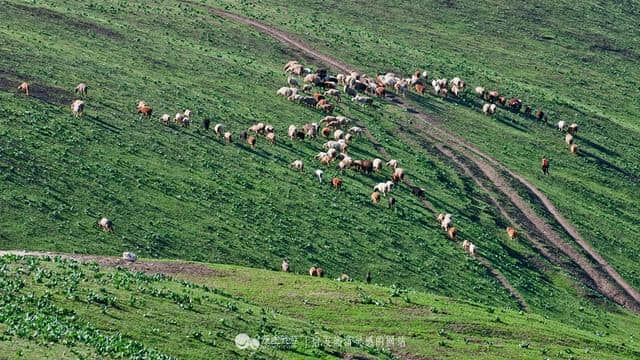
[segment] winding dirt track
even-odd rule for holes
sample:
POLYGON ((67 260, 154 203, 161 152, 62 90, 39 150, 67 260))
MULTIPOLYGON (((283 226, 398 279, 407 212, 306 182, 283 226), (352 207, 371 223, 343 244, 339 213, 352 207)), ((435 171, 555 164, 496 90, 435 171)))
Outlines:
MULTIPOLYGON (((436 119, 415 109, 407 103, 396 99, 394 103, 420 119, 427 127, 431 137, 452 147, 473 164, 521 211, 549 243, 564 253, 591 278, 599 291, 613 301, 640 314, 640 294, 623 279, 621 275, 600 256, 592 246, 585 241, 567 219, 562 216, 548 198, 532 184, 465 140, 441 127, 436 119), (506 178, 504 174, 530 191, 543 204, 545 209, 586 253, 588 257, 577 251, 551 228, 520 196, 506 178)), ((354 67, 331 57, 317 52, 309 46, 291 35, 255 20, 212 7, 205 7, 212 13, 224 18, 248 25, 278 40, 284 44, 299 50, 307 56, 329 65, 343 72, 357 71, 354 67)), ((442 155, 455 162, 459 162, 451 152, 440 149, 442 155)), ((204 6, 191 1, 184 1, 195 6, 204 6)), ((480 180, 471 174, 475 182, 480 180)))

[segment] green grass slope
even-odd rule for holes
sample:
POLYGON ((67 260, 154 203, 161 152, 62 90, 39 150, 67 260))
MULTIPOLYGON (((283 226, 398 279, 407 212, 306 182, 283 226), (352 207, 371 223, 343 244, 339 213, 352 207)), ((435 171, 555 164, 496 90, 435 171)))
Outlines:
MULTIPOLYGON (((254 359, 369 358, 436 358, 449 359, 502 358, 537 359, 546 357, 561 358, 625 359, 640 356, 640 343, 635 335, 639 319, 622 314, 601 316, 597 325, 579 328, 540 316, 412 291, 354 282, 346 282, 232 266, 195 264, 211 270, 191 274, 183 273, 174 278, 102 267, 94 263, 80 263, 66 259, 5 256, 0 259, 0 281, 3 287, 0 311, 0 348, 4 359, 39 358, 212 359, 250 358, 254 359), (236 348, 235 338, 240 332, 262 341, 256 350, 236 348)), ((590 315, 577 310, 573 315, 581 321, 590 315)))
POLYGON ((472 107, 467 103, 444 102, 430 96, 424 98, 412 97, 426 113, 437 115, 445 125, 526 178, 547 195, 564 215, 575 224, 582 235, 636 288, 640 287, 640 250, 637 245, 640 220, 638 186, 640 179, 638 103, 638 39, 633 30, 640 10, 640 5, 633 1, 606 4, 596 1, 540 1, 529 4, 514 4, 497 1, 424 1, 408 2, 373 1, 367 3, 365 11, 357 2, 317 1, 293 4, 283 1, 262 2, 210 1, 206 3, 252 17, 297 35, 320 51, 330 54, 372 74, 390 71, 407 75, 418 69, 425 69, 435 78, 461 76, 472 87, 479 86, 498 90, 509 98, 517 97, 548 114, 550 124, 543 124, 502 110, 496 118, 488 119, 479 112, 480 101, 472 107), (553 125, 561 120, 578 123, 582 128, 575 140, 582 152, 579 157, 570 156, 562 136, 553 125), (544 154, 551 159, 551 177, 542 177, 538 161, 544 154), (322 11, 330 6, 331 12, 322 11))
MULTIPOLYGON (((246 27, 212 16, 205 8, 176 1, 126 3, 114 1, 75 2, 58 0, 36 5, 13 0, 1 2, 6 21, 0 27, 0 181, 0 247, 114 255, 130 250, 146 257, 173 258, 274 268, 287 256, 299 274, 315 263, 325 268, 332 278, 343 272, 360 277, 370 270, 377 282, 515 310, 518 305, 484 266, 461 251, 460 245, 445 239, 432 214, 403 186, 392 193, 398 200, 397 210, 370 204, 369 194, 374 184, 388 178, 388 172, 367 176, 350 171, 340 175, 333 165, 326 167, 312 161, 324 140, 289 141, 284 134, 288 125, 319 121, 324 115, 275 96, 275 90, 285 83, 281 65, 299 54, 246 27), (198 125, 206 117, 224 124, 236 134, 257 121, 275 124, 279 140, 273 147, 260 137, 255 151, 240 142, 229 146, 198 125), (70 116, 71 89, 81 81, 89 83, 86 115, 78 120, 70 116), (164 113, 174 114, 187 108, 194 111, 192 127, 161 126, 159 116, 164 113), (324 169, 326 179, 337 174, 346 181, 339 192, 317 182, 311 172, 316 167, 324 169), (144 120, 135 115, 135 103, 142 99, 154 106, 154 118, 144 120), (103 215, 113 219, 117 231, 111 235, 101 232, 94 222, 103 215), (20 95, 14 89, 21 80, 32 81, 32 97, 20 95), (295 159, 304 159, 307 168, 301 175, 287 167, 295 159)), ((453 212, 461 239, 472 239, 492 266, 500 271, 524 297, 533 311, 588 330, 607 316, 628 316, 574 276, 542 259, 527 243, 509 240, 504 233, 505 222, 487 203, 486 195, 469 179, 424 148, 395 134, 399 123, 408 123, 411 117, 388 104, 363 109, 346 101, 336 110, 368 129, 391 157, 399 159, 414 184, 427 188, 427 199, 439 211, 453 212)), ((471 123, 484 125, 472 133, 484 140, 484 148, 500 147, 503 128, 468 110, 428 99, 427 104, 453 127, 471 123), (450 121, 459 112, 461 122, 450 121)), ((583 211, 599 197, 562 191, 570 185, 539 178, 525 171, 566 210, 583 211)), ((628 237, 615 240, 629 245, 625 251, 603 252, 631 282, 633 248, 628 237)), ((632 201, 634 194, 622 195, 630 186, 601 169, 593 171, 592 178, 606 177, 621 190, 617 195, 601 186, 592 189, 614 197, 609 203, 632 201)), ((495 155, 517 170, 529 169, 522 162, 530 153, 513 136, 500 150, 516 149, 519 158, 495 155)), ((349 150, 354 158, 382 157, 366 137, 356 139, 349 150)), ((566 169, 580 169, 579 164, 561 159, 559 145, 552 171, 569 175, 566 169)), ((375 59, 361 58, 367 69, 391 67, 375 59)), ((586 218, 567 214, 587 237, 586 218)), ((524 133, 530 141, 551 130, 543 128, 524 133)), ((628 217, 620 217, 632 230, 635 217, 630 204, 628 217)), ((348 41, 338 54, 351 61, 348 41)), ((274 15, 275 8, 260 7, 251 11, 274 15)), ((368 49, 366 53, 389 57, 392 52, 368 49)), ((604 214, 588 226, 600 224, 611 216, 604 214)), ((600 226, 610 237, 620 230, 600 226)), ((409 63, 397 63, 398 68, 414 69, 409 63)), ((584 136, 594 136, 587 125, 584 136)), ((296 13, 304 20, 305 11, 296 13)))

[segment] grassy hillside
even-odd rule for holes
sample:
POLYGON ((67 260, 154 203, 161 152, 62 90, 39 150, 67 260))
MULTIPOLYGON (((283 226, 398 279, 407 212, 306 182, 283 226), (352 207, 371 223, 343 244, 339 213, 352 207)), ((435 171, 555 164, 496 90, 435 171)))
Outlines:
MULTIPOLYGON (((12 0, 0 2, 7 17, 0 29, 0 185, 0 247, 112 255, 131 250, 143 256, 233 264, 275 269, 286 256, 298 274, 314 264, 324 267, 332 278, 344 271, 359 279, 370 270, 376 282, 399 289, 416 289, 464 301, 517 310, 516 303, 483 264, 461 252, 460 245, 447 239, 437 226, 434 215, 402 185, 391 194, 399 200, 396 210, 370 204, 369 195, 374 184, 389 178, 389 171, 368 176, 350 170, 340 175, 333 164, 327 168, 312 160, 325 140, 290 141, 285 135, 288 125, 321 121, 323 114, 275 96, 275 89, 286 84, 281 65, 295 57, 313 67, 318 65, 247 27, 212 16, 205 8, 177 1, 127 3, 112 1, 75 2, 59 0, 37 5, 12 0), (204 118, 223 123, 236 135, 258 120, 275 125, 279 142, 272 147, 261 136, 255 150, 242 143, 227 145, 199 125, 204 118), (89 84, 86 116, 76 119, 69 113, 73 87, 81 81, 89 84), (159 116, 164 113, 174 114, 187 108, 195 111, 191 128, 160 125, 159 116), (346 180, 339 192, 314 178, 313 169, 324 168, 326 180, 336 175, 346 180), (142 99, 155 108, 152 119, 140 119, 135 113, 135 104, 142 99), (95 221, 104 215, 114 220, 114 234, 100 232, 95 221), (15 88, 23 79, 32 82, 32 96, 19 95, 15 88), (304 173, 293 172, 288 165, 297 158, 307 165, 304 173)), ((573 326, 575 331, 593 334, 606 317, 637 321, 586 286, 579 277, 546 261, 528 243, 509 240, 503 230, 509 224, 487 203, 487 196, 468 178, 412 138, 398 136, 398 125, 409 126, 412 117, 387 103, 364 109, 346 100, 336 110, 367 129, 388 155, 380 154, 368 137, 358 137, 348 151, 355 158, 398 158, 413 183, 427 190, 426 200, 438 211, 453 213, 462 240, 470 239, 479 245, 479 252, 523 295, 533 312, 573 326)), ((430 112, 539 186, 629 281, 638 285, 634 241, 637 224, 637 194, 631 193, 637 177, 637 154, 628 146, 598 156, 628 173, 612 175, 612 167, 588 157, 568 158, 560 136, 550 128, 506 114, 492 121, 467 108, 430 98, 416 99, 430 112), (547 180, 537 176, 539 155, 531 156, 533 149, 551 154, 553 176, 547 180), (573 181, 580 181, 584 187, 575 189, 573 181)), ((527 77, 501 72, 472 58, 444 53, 449 47, 428 43, 436 49, 428 53, 402 26, 422 27, 410 20, 374 39, 372 26, 348 14, 356 10, 352 4, 340 5, 339 20, 323 14, 322 42, 313 30, 319 19, 302 7, 295 14, 300 26, 280 16, 275 5, 250 6, 236 2, 231 9, 265 19, 312 41, 317 46, 369 71, 392 70, 413 71, 416 66, 445 75, 455 72, 474 83, 496 84, 516 92, 527 77), (330 21, 345 21, 346 27, 329 26, 330 21), (512 88, 499 81, 504 77, 512 88)), ((610 139, 624 128, 630 145, 638 136, 623 109, 606 107, 599 111, 617 119, 594 131, 597 121, 585 115, 578 143, 606 150, 615 147, 610 139)), ((547 91, 529 84, 526 100, 550 109, 552 119, 568 109, 546 94, 573 100, 575 92, 562 90, 573 83, 557 81, 547 91)), ((602 105, 596 97, 585 99, 586 109, 602 105)), ((145 339, 144 344, 161 352, 167 348, 145 339)), ((409 10, 402 5, 388 15, 397 17, 409 10)), ((473 55, 484 59, 490 44, 473 55)), ((79 346, 89 356, 99 350, 79 346)), ((66 350, 51 347, 51 354, 66 350)), ((442 10, 452 18, 454 10, 442 10)))
POLYGON ((437 115, 446 127, 461 135, 512 169, 523 175, 545 193, 609 262, 636 287, 640 287, 639 210, 640 198, 636 191, 640 180, 640 156, 636 145, 640 140, 640 128, 637 118, 638 98, 634 95, 638 87, 638 41, 633 30, 640 7, 635 1, 621 3, 546 1, 523 5, 488 0, 474 2, 466 1, 368 2, 365 12, 356 2, 314 1, 296 4, 280 1, 259 4, 233 1, 211 1, 207 3, 256 18, 297 35, 319 50, 332 55, 370 73, 393 71, 400 74, 409 74, 418 69, 426 69, 435 78, 461 76, 469 85, 496 89, 509 97, 517 97, 548 114, 549 123, 545 124, 503 111, 495 118, 489 120, 479 112, 479 104, 444 102, 432 97, 412 99, 427 113, 437 115), (582 126, 576 141, 580 149, 580 157, 570 156, 563 139, 554 126, 560 120, 582 126), (539 169, 539 160, 544 154, 551 159, 551 177, 543 177, 539 169), (331 7, 331 13, 319 10, 331 7))
MULTIPOLYGON (((153 358, 266 358, 332 358, 359 355, 375 358, 418 356, 458 359, 475 358, 479 353, 488 358, 507 358, 537 359, 541 357, 619 359, 640 356, 640 344, 633 334, 638 325, 638 318, 616 315, 601 318, 599 324, 588 329, 579 329, 536 315, 513 311, 411 291, 359 283, 342 283, 332 280, 231 266, 194 265, 213 271, 199 271, 197 275, 182 274, 177 278, 100 267, 95 263, 79 263, 58 258, 29 258, 7 256, 1 258, 0 277, 4 291, 0 316, 0 345, 4 358, 153 358), (234 339, 240 332, 262 341, 257 350, 237 349, 234 339)), ((576 311, 573 316, 584 319, 585 313, 576 311)))

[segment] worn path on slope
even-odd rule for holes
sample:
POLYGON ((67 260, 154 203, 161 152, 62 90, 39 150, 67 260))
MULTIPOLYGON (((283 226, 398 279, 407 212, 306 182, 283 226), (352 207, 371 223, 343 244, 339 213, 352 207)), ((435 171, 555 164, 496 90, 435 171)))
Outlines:
MULTIPOLYGON (((592 280, 598 285, 598 290, 612 300, 636 312, 640 312, 640 294, 610 265, 583 239, 575 228, 558 211, 547 197, 529 182, 494 159, 479 150, 467 141, 452 133, 440 127, 434 118, 416 110, 411 105, 399 100, 395 100, 396 105, 406 110, 425 122, 439 139, 450 144, 455 144, 458 151, 473 163, 504 193, 529 217, 529 221, 542 231, 551 243, 557 246, 571 258, 587 273, 591 276, 597 273, 601 275, 592 280), (545 209, 603 271, 602 273, 591 265, 589 259, 576 251, 551 229, 549 225, 539 216, 535 212, 501 176, 499 169, 531 191, 540 201, 544 205, 545 209)), ((251 26, 285 44, 300 50, 308 56, 334 67, 343 72, 357 71, 354 67, 316 51, 290 34, 255 20, 223 10, 211 7, 207 7, 209 11, 221 17, 251 26)), ((203 5, 188 1, 184 1, 197 6, 203 5)))

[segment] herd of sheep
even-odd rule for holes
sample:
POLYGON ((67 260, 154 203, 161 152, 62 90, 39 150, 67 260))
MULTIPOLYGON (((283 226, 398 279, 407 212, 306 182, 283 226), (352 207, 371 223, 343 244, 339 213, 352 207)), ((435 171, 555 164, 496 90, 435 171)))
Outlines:
MULTIPOLYGON (((277 89, 276 94, 303 105, 315 108, 326 114, 319 123, 313 122, 301 125, 291 124, 286 134, 291 141, 322 136, 328 139, 323 145, 323 150, 313 157, 322 165, 329 165, 336 160, 338 170, 354 169, 368 175, 374 172, 381 172, 384 165, 391 169, 390 180, 374 184, 370 198, 372 203, 377 204, 405 179, 405 171, 394 158, 385 162, 381 159, 353 159, 348 152, 350 143, 366 130, 358 126, 348 126, 353 122, 344 116, 334 116, 335 106, 331 101, 341 102, 344 95, 351 97, 352 101, 364 106, 373 104, 373 97, 386 97, 391 91, 400 96, 406 96, 410 89, 414 89, 417 95, 425 95, 428 83, 426 71, 416 71, 411 77, 401 78, 392 73, 380 74, 374 78, 358 73, 330 75, 327 70, 319 69, 315 72, 296 61, 290 61, 282 68, 287 76, 287 86, 277 89), (319 93, 314 89, 323 89, 319 93)), ((490 116, 495 114, 499 105, 513 112, 520 112, 523 105, 521 99, 513 98, 508 101, 496 91, 488 91, 482 87, 476 87, 475 92, 484 102, 481 108, 483 113, 490 116)), ((430 83, 434 95, 444 97, 462 97, 467 86, 460 77, 452 79, 432 79, 430 83)), ((263 136, 271 145, 276 143, 276 131, 273 125, 260 122, 239 133, 239 137, 255 149, 258 136, 263 136)), ((556 123, 559 130, 566 131, 565 140, 571 153, 576 154, 578 149, 573 139, 578 130, 578 124, 567 125, 563 120, 556 123)), ((458 229, 452 225, 452 214, 439 214, 437 218, 440 225, 451 240, 457 240, 458 229)), ((213 132, 227 143, 233 143, 233 135, 222 123, 214 124, 213 132)), ((177 125, 190 127, 192 111, 186 110, 177 114, 172 118, 177 125)), ((139 101, 136 108, 141 117, 151 118, 153 112, 152 107, 144 101, 139 101)), ((77 98, 71 105, 72 116, 79 117, 84 114, 85 102, 77 98)), ((112 232, 114 228, 113 221, 103 217, 97 223, 105 232, 112 232)), ((467 239, 462 242, 462 249, 475 257, 477 247, 467 239)), ((88 85, 81 83, 75 87, 74 92, 83 97, 87 95, 88 85)), ((292 169, 303 172, 305 166, 303 160, 298 159, 289 164, 292 169)), ((311 276, 324 277, 324 269, 314 266, 308 271, 311 276)), ((424 197, 424 189, 410 185, 411 192, 420 198, 424 197)), ((343 184, 343 180, 334 176, 329 183, 338 190, 343 184)), ((29 83, 23 82, 17 87, 20 92, 29 95, 29 83)), ((159 118, 164 125, 169 125, 172 120, 170 114, 164 114, 159 118)), ((324 170, 316 169, 313 174, 319 182, 323 182, 324 170)), ((547 121, 547 117, 542 110, 536 110, 535 117, 539 120, 547 121)), ((517 238, 517 230, 508 226, 507 233, 511 239, 517 238)), ((284 260, 281 266, 284 272, 290 272, 289 260, 284 260)), ((389 195, 388 204, 390 208, 396 204, 396 199, 389 195)), ((202 125, 205 130, 210 130, 209 119, 204 119, 202 125)), ((543 157, 543 172, 548 172, 548 160, 543 157)), ((526 105, 524 112, 529 117, 532 112, 531 107, 526 105)), ((349 275, 343 274, 338 280, 351 281, 349 275)), ((370 282, 370 272, 366 279, 370 282)))

